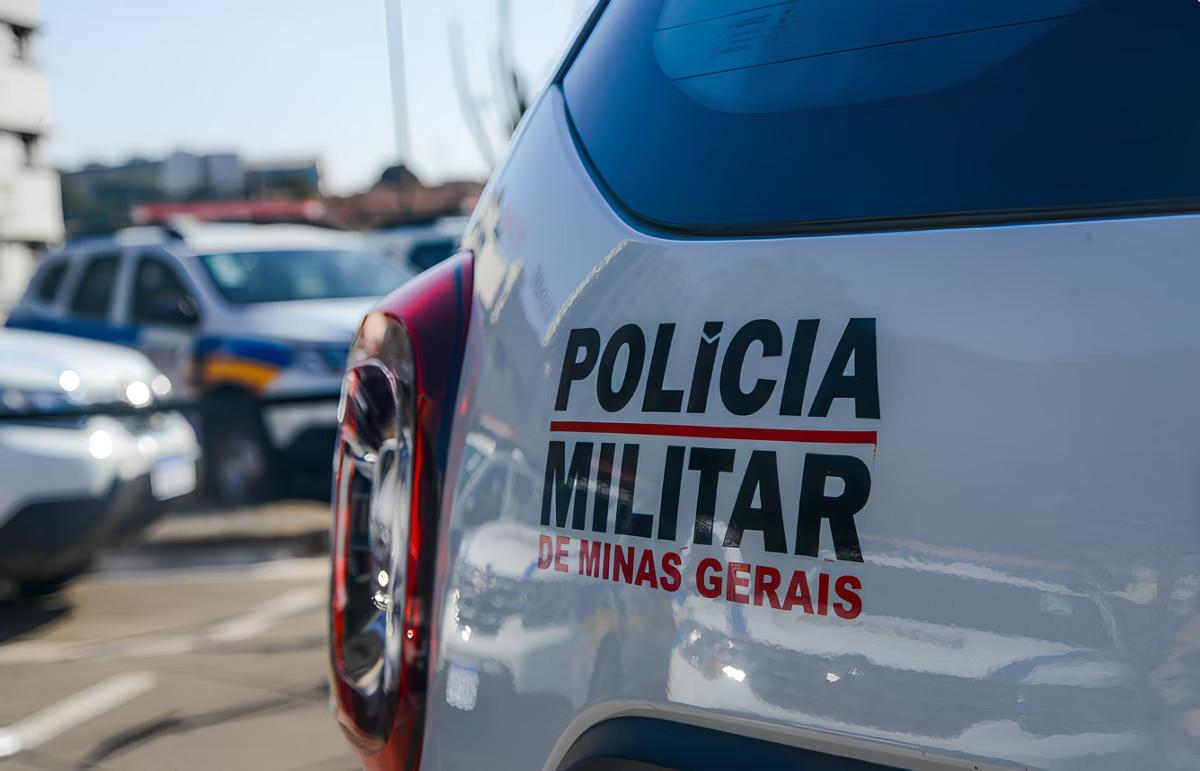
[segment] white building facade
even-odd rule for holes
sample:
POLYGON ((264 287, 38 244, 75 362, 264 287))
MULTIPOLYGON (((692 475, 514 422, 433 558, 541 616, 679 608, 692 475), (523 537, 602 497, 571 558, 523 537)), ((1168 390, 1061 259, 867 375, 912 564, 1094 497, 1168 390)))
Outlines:
POLYGON ((37 57, 36 42, 40 19, 38 0, 3 0, 0 4, 0 317, 15 302, 23 290, 40 251, 63 240, 63 228, 59 176, 46 160, 44 142, 49 126, 49 95, 47 78, 37 57))
POLYGON ((198 155, 182 151, 176 151, 162 160, 160 168, 160 186, 167 197, 173 200, 180 200, 201 190, 216 198, 241 197, 244 193, 244 172, 240 158, 236 153, 225 153, 198 155))

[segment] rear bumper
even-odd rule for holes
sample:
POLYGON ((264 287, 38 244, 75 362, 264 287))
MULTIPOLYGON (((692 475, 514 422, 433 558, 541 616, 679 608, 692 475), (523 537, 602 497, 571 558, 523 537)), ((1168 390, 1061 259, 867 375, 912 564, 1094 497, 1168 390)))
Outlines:
POLYGON ((32 501, 23 506, 0 527, 0 575, 19 580, 36 580, 52 578, 86 564, 95 551, 145 527, 162 514, 166 507, 152 496, 149 473, 127 480, 116 480, 104 496, 97 498, 56 498, 32 501))

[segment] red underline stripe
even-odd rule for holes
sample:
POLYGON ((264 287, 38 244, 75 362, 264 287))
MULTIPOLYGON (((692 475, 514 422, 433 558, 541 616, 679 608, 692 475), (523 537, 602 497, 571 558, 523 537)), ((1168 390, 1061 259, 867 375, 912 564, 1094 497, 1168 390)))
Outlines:
POLYGON ((824 444, 877 445, 877 431, 868 431, 805 429, 788 429, 724 427, 718 426, 659 424, 646 423, 575 421, 551 421, 550 432, 630 435, 779 442, 824 444))

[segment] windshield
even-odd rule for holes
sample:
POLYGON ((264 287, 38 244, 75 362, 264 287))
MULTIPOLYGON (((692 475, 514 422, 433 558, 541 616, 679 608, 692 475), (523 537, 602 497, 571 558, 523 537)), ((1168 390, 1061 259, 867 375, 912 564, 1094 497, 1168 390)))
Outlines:
POLYGON ((228 252, 201 255, 200 259, 216 288, 228 301, 240 304, 342 298, 381 296, 402 283, 409 275, 381 257, 362 252, 343 250, 305 250, 301 251, 274 251, 228 252))

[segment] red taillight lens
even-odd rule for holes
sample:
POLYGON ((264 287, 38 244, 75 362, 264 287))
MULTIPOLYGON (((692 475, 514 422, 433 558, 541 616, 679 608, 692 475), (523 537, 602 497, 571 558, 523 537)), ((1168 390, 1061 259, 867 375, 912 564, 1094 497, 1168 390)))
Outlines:
POLYGON ((415 768, 419 761, 424 716, 437 524, 453 409, 461 373, 472 292, 471 256, 461 255, 422 274, 391 295, 365 318, 350 352, 339 411, 339 440, 336 448, 330 629, 332 683, 339 720, 367 765, 382 768, 415 768))

